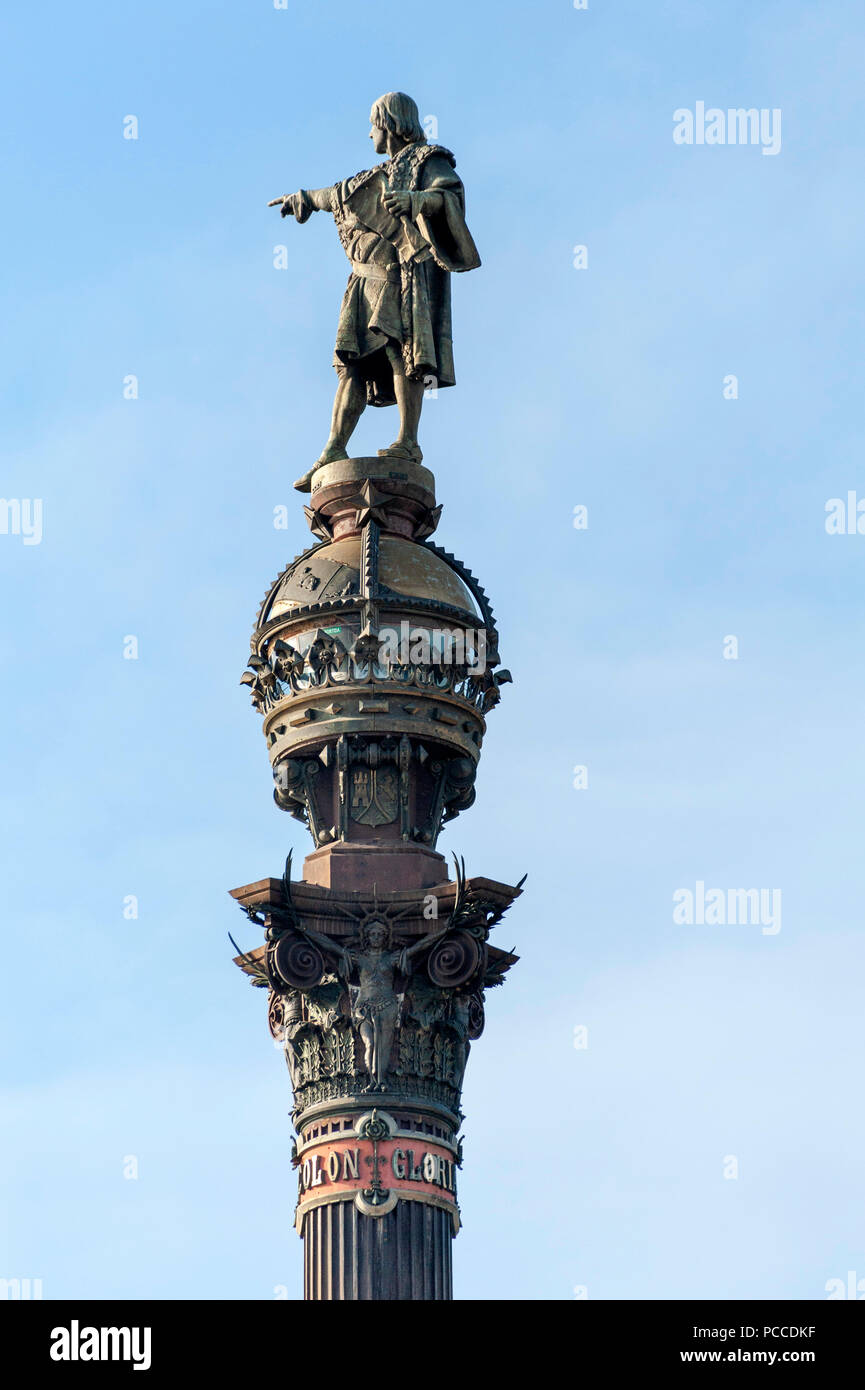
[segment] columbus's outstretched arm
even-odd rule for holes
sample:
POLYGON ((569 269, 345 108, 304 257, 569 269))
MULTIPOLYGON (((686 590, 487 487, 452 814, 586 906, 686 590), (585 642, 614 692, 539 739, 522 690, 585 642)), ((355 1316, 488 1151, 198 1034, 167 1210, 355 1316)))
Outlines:
POLYGON ((299 223, 303 222, 315 211, 330 211, 331 205, 332 185, 323 188, 312 190, 302 189, 295 193, 277 198, 268 202, 268 207, 281 206, 281 216, 293 215, 299 223))

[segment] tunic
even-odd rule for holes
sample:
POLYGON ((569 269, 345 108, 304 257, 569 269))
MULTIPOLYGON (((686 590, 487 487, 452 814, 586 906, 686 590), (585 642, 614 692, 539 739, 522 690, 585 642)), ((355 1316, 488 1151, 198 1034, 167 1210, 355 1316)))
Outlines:
POLYGON ((352 269, 341 306, 333 361, 337 372, 354 363, 366 383, 368 404, 382 406, 394 403, 393 370, 386 348, 401 352, 404 372, 412 381, 433 377, 437 386, 451 386, 455 382, 452 345, 450 273, 476 268, 481 262, 464 219, 464 188, 454 169, 454 156, 442 147, 416 143, 404 148, 388 161, 331 187, 331 211, 352 269), (411 195, 411 214, 394 218, 381 201, 387 191, 406 191, 411 195), (429 193, 441 195, 441 207, 435 212, 429 205, 429 193))

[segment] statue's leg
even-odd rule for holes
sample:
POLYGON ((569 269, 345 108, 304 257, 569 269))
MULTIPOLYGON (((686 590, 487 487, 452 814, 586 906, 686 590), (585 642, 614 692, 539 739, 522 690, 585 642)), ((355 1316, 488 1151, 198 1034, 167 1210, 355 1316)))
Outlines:
POLYGON ((380 1015, 376 1052, 376 1080, 380 1089, 385 1089, 385 1080, 388 1067, 395 1029, 395 1023, 393 1017, 386 1015, 380 1015))
POLYGON ((366 405, 366 384, 357 368, 351 365, 338 368, 338 382, 333 405, 330 435, 319 458, 310 470, 294 483, 294 487, 301 492, 310 492, 312 478, 316 470, 321 466, 347 457, 346 447, 366 405))
POLYGON ((417 438, 423 400, 424 386, 422 381, 409 380, 403 372, 394 376, 395 393, 400 416, 400 432, 397 442, 417 446, 418 442, 417 438))
POLYGON ((368 1089, 374 1089, 377 1080, 375 1066, 376 1061, 375 1054, 375 1039, 374 1026, 369 1019, 365 1018, 361 1024, 359 1029, 364 1048, 364 1059, 370 1078, 368 1089))
POLYGON ((366 383, 355 366, 348 366, 341 369, 334 401, 330 435, 318 463, 324 463, 346 457, 346 447, 366 405, 366 383))
POLYGON ((385 450, 378 451, 382 455, 392 454, 420 463, 422 456, 417 437, 423 401, 424 382, 409 379, 405 373, 401 349, 389 342, 386 350, 393 374, 394 393, 400 417, 400 429, 398 439, 385 450))

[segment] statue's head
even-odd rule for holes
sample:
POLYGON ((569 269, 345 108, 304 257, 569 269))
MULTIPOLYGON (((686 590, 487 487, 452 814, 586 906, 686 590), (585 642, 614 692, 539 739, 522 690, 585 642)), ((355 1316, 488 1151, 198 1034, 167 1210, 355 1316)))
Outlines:
POLYGON ((387 133, 397 137, 405 143, 426 142, 426 137, 420 122, 418 107, 412 98, 402 92, 391 92, 383 95, 373 104, 370 114, 371 130, 370 134, 376 153, 387 153, 387 133))
POLYGON ((378 921, 373 921, 364 928, 363 935, 364 944, 374 950, 384 949, 389 942, 390 933, 386 925, 378 921))

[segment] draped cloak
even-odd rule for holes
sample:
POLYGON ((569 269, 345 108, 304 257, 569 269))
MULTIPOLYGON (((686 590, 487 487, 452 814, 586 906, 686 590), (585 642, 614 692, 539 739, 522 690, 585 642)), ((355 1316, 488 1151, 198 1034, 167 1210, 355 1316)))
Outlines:
POLYGON ((352 266, 339 317, 334 357, 337 371, 353 363, 365 379, 368 404, 382 406, 394 403, 393 370, 385 347, 401 351, 405 374, 412 380, 434 379, 436 386, 451 386, 455 382, 452 345, 450 273, 474 269, 481 261, 465 221, 463 184, 454 171, 455 157, 443 147, 418 143, 406 147, 386 162, 331 187, 331 208, 341 241, 352 266), (394 217, 385 208, 382 196, 392 190, 411 194, 410 214, 394 217), (430 192, 442 197, 437 212, 428 206, 430 192))

